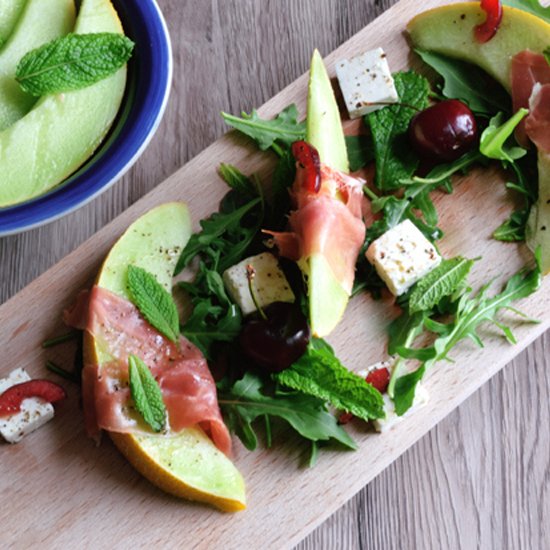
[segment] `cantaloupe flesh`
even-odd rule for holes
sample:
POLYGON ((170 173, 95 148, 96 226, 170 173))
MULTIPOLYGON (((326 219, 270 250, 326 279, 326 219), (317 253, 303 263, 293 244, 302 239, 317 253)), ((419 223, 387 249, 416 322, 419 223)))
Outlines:
POLYGON ((38 2, 30 0, 25 7, 21 16, 11 36, 0 52, 0 131, 5 129, 25 115, 33 106, 37 102, 38 98, 24 92, 15 78, 16 69, 19 62, 26 53, 52 40, 65 35, 73 30, 75 22, 75 8, 73 0, 42 0, 38 2))
MULTIPOLYGON (((107 133, 118 112, 123 97, 126 80, 126 68, 122 68, 115 74, 89 87, 77 91, 43 97, 27 115, 0 133, 0 207, 20 203, 43 194, 57 185, 70 175, 92 155, 107 133)), ((116 12, 108 0, 83 0, 77 20, 75 33, 110 32, 122 33, 122 28, 116 12)))
MULTIPOLYGON (((207 435, 198 427, 192 427, 172 436, 111 433, 111 438, 118 448, 141 474, 163 490, 180 497, 212 504, 224 511, 237 511, 246 508, 245 488, 243 478, 228 457, 219 451, 207 435)), ((97 285, 129 300, 126 283, 128 265, 139 266, 155 276, 167 290, 171 289, 173 272, 180 254, 191 234, 191 222, 187 207, 184 203, 167 203, 152 209, 132 224, 112 248, 101 269, 96 281, 97 285)), ((89 334, 85 332, 84 351, 86 364, 100 364, 111 359, 110 352, 89 334)))

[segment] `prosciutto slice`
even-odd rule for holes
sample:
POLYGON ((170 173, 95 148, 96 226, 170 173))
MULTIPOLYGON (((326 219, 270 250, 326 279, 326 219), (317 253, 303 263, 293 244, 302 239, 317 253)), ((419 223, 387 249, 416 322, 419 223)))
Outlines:
POLYGON ((140 415, 133 409, 128 382, 128 356, 132 354, 140 357, 150 368, 161 389, 168 416, 168 433, 176 433, 188 427, 198 425, 207 433, 222 452, 229 454, 231 449, 230 435, 223 421, 218 404, 215 384, 203 354, 191 343, 182 336, 177 344, 170 341, 155 330, 140 314, 136 307, 128 301, 96 285, 87 296, 81 295, 75 308, 65 313, 65 320, 68 324, 86 329, 109 359, 100 365, 94 364, 85 364, 82 375, 83 403, 87 433, 92 437, 97 437, 101 429, 122 433, 151 433, 143 424, 140 415), (83 318, 82 313, 86 309, 87 315, 83 318), (88 308, 83 305, 87 298, 88 308))
POLYGON ((542 85, 537 83, 534 87, 529 104, 530 112, 525 121, 525 129, 529 138, 537 147, 539 153, 550 154, 550 83, 542 85))
MULTIPOLYGON (((529 101, 536 83, 543 85, 550 84, 550 66, 543 55, 534 53, 528 50, 525 50, 515 55, 512 59, 511 70, 512 94, 514 112, 521 108, 530 108, 529 101)), ((526 128, 530 117, 520 123, 516 129, 515 134, 518 143, 524 147, 529 147, 529 142, 526 128)))
POLYGON ((299 184, 301 180, 299 174, 293 187, 291 195, 294 208, 289 217, 289 231, 281 233, 270 233, 273 237, 281 255, 295 261, 309 257, 313 254, 320 253, 325 257, 335 276, 347 293, 351 293, 355 272, 355 264, 365 237, 365 225, 362 219, 363 181, 321 164, 320 169, 320 185, 318 191, 299 184))

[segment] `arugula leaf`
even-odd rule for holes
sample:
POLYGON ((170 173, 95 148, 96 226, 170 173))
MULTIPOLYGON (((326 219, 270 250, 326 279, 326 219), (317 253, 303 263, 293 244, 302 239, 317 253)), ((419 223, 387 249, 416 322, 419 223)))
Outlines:
POLYGON ((77 90, 91 85, 113 74, 125 64, 131 56, 135 44, 122 34, 108 33, 72 34, 72 33, 48 43, 27 53, 18 64, 16 71, 16 79, 24 91, 34 96, 39 96, 77 90))
POLYGON ((376 176, 375 183, 378 188, 385 191, 400 188, 400 180, 411 177, 418 165, 418 157, 410 148, 407 137, 407 131, 410 121, 417 111, 425 108, 428 104, 429 86, 428 81, 422 76, 412 71, 395 73, 394 79, 397 92, 399 96, 399 103, 382 108, 366 116, 365 121, 370 127, 372 133, 374 152, 376 163, 376 176))
POLYGON ((219 168, 219 174, 228 186, 242 198, 247 200, 251 200, 258 197, 258 187, 252 179, 246 176, 236 167, 228 164, 222 163, 219 168))
POLYGON ((273 173, 271 184, 272 197, 269 210, 265 221, 264 228, 278 231, 282 231, 287 224, 289 211, 291 206, 289 190, 293 183, 295 178, 296 168, 296 163, 291 151, 287 150, 279 159, 273 173))
POLYGON ((137 411, 141 414, 146 423, 156 432, 162 431, 166 423, 166 408, 164 404, 161 390, 157 382, 153 376, 148 366, 138 357, 134 355, 128 356, 129 376, 129 384, 131 395, 137 411))
POLYGON ((219 390, 218 401, 227 419, 230 429, 237 434, 247 448, 253 450, 257 444, 257 439, 252 424, 258 417, 277 417, 283 419, 299 434, 306 439, 314 442, 334 439, 350 449, 357 449, 356 444, 343 428, 339 426, 334 416, 327 411, 325 402, 321 399, 298 392, 287 392, 277 391, 272 388, 266 388, 259 375, 248 372, 244 377, 229 388, 219 390))
POLYGON ((415 49, 416 53, 443 78, 443 84, 441 92, 445 98, 462 100, 476 113, 487 115, 493 115, 500 111, 511 112, 510 98, 507 92, 497 83, 491 79, 487 73, 475 65, 437 53, 415 49))
POLYGON ((550 64, 550 47, 547 47, 543 52, 543 54, 545 57, 548 63, 550 64))
POLYGON ((412 290, 409 300, 409 311, 413 313, 422 311, 431 310, 443 297, 452 295, 464 282, 475 260, 469 260, 459 256, 454 258, 443 260, 440 265, 417 282, 412 290))
POLYGON ((507 242, 519 242, 525 240, 525 229, 529 215, 530 208, 523 208, 513 212, 508 219, 495 230, 492 235, 494 239, 507 242))
POLYGON ((275 152, 281 156, 284 152, 285 148, 289 148, 294 141, 305 139, 306 129, 304 122, 298 122, 298 111, 295 104, 291 104, 282 111, 272 120, 262 119, 259 117, 256 110, 252 110, 251 114, 242 112, 240 117, 223 112, 221 114, 227 124, 253 139, 262 151, 272 148, 275 152))
POLYGON ((346 145, 350 171, 354 172, 364 167, 374 159, 374 154, 372 140, 370 136, 366 135, 359 135, 357 136, 345 136, 346 145))
POLYGON ((416 386, 422 375, 438 361, 449 360, 448 354, 455 345, 466 338, 470 338, 479 346, 483 345, 477 330, 482 323, 488 322, 493 324, 503 331, 504 335, 509 342, 516 343, 511 329, 496 318, 501 309, 509 309, 518 312, 510 306, 514 301, 528 296, 539 289, 542 279, 540 260, 540 249, 535 254, 537 264, 532 271, 522 270, 510 278, 501 292, 491 298, 487 296, 489 285, 482 287, 480 291, 473 295, 463 294, 457 299, 455 312, 450 323, 438 323, 430 318, 431 313, 425 313, 423 324, 428 330, 432 330, 438 334, 432 345, 424 348, 409 347, 418 334, 411 329, 405 344, 397 347, 397 351, 401 358, 411 358, 420 360, 421 364, 416 375, 399 377, 395 366, 388 391, 392 397, 397 411, 401 415, 411 406, 416 386))
POLYGON ((190 295, 194 307, 190 316, 182 328, 182 333, 201 350, 207 359, 212 359, 211 346, 216 342, 231 342, 240 334, 242 323, 242 315, 238 306, 232 303, 225 290, 222 278, 218 272, 207 268, 201 261, 198 274, 193 283, 181 282, 177 285, 190 295))
POLYGON ((398 416, 402 416, 412 405, 414 400, 417 385, 425 373, 426 367, 423 365, 416 370, 397 379, 394 390, 393 399, 395 407, 395 411, 398 416))
POLYGON ((367 230, 365 248, 374 240, 406 219, 411 220, 429 240, 433 241, 442 237, 442 232, 436 226, 438 222, 437 213, 429 194, 441 184, 429 184, 419 183, 406 187, 402 198, 392 195, 378 197, 365 188, 365 192, 372 198, 372 211, 376 213, 382 211, 383 217, 372 224, 367 230), (416 214, 417 210, 424 219, 416 214))
POLYGON ((476 150, 472 150, 452 162, 435 166, 425 177, 414 176, 400 180, 401 185, 424 184, 435 184, 445 186, 450 185, 450 180, 451 176, 459 172, 464 173, 475 163, 484 160, 480 152, 476 150))
POLYGON ((480 152, 486 157, 503 161, 511 162, 522 157, 526 154, 526 150, 515 145, 511 145, 509 141, 515 128, 528 113, 528 109, 520 108, 511 118, 504 122, 504 113, 498 113, 495 117, 491 118, 489 126, 483 132, 480 139, 480 152))
POLYGON ((127 278, 129 295, 133 304, 135 305, 150 324, 162 334, 175 343, 179 336, 179 320, 177 308, 170 293, 158 282, 154 276, 143 269, 133 265, 128 265, 127 278))
POLYGON ((201 231, 192 235, 181 255, 176 266, 175 274, 180 273, 197 254, 207 254, 216 259, 217 269, 222 271, 238 262, 243 253, 248 247, 257 234, 263 219, 263 203, 261 197, 256 197, 235 210, 215 213, 208 218, 200 221, 201 231), (250 213, 253 219, 251 223, 246 223, 245 219, 250 213), (262 212, 258 212, 258 205, 262 212))
POLYGON ((288 368, 276 375, 276 380, 283 385, 306 394, 328 401, 334 406, 365 420, 380 418, 384 416, 383 400, 381 394, 361 377, 345 368, 336 357, 330 348, 326 347, 319 349, 309 346, 305 354, 288 368))

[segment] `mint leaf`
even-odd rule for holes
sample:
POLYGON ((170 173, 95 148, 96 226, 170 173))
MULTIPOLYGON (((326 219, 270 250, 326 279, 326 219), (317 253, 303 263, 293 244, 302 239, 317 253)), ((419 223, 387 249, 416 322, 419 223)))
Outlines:
POLYGON ((328 412, 324 400, 298 392, 281 392, 265 386, 261 379, 258 375, 248 372, 230 388, 220 389, 218 393, 218 401, 227 419, 230 429, 237 434, 247 448, 253 450, 258 442, 252 424, 259 417, 277 417, 283 419, 300 435, 310 441, 326 441, 334 439, 350 449, 357 449, 356 444, 343 428, 339 426, 334 416, 328 412))
POLYGON ((148 366, 138 357, 134 355, 130 355, 128 359, 129 371, 129 383, 131 395, 137 411, 141 414, 146 423, 156 432, 162 431, 166 423, 166 408, 164 404, 161 390, 157 382, 153 376, 148 366))
POLYGON ((440 265, 416 283, 409 297, 409 311, 413 313, 425 310, 431 310, 443 297, 452 295, 464 282, 470 270, 473 265, 474 261, 460 257, 456 257, 451 259, 443 260, 440 265))
POLYGON ((506 91, 497 83, 491 79, 487 73, 475 65, 434 52, 424 51, 416 49, 416 53, 443 78, 442 94, 445 98, 461 100, 469 106, 471 110, 478 114, 493 115, 500 111, 511 112, 510 98, 506 91))
POLYGON ((369 135, 360 135, 358 136, 345 136, 346 145, 350 171, 353 172, 361 169, 371 162, 374 158, 374 153, 372 141, 369 135))
POLYGON ((483 132, 480 139, 480 152, 486 157, 503 161, 513 162, 526 154, 526 150, 516 145, 514 140, 513 144, 509 143, 515 128, 529 112, 527 109, 521 108, 510 118, 505 122, 503 113, 499 113, 495 117, 491 118, 489 126, 483 132))
POLYGON ((162 334, 175 343, 179 336, 179 319, 176 306, 170 293, 158 282, 154 276, 138 266, 128 265, 127 281, 129 294, 132 302, 139 310, 148 322, 162 334))
POLYGON ((292 366, 276 375, 276 380, 283 385, 306 394, 328 401, 336 408, 341 409, 367 421, 371 419, 382 418, 384 414, 383 400, 381 394, 361 377, 345 368, 336 357, 330 348, 314 349, 311 345, 302 357, 295 362, 292 366))
POLYGON ((77 90, 91 85, 113 74, 125 64, 131 56, 135 44, 128 38, 123 35, 114 33, 94 33, 92 34, 70 34, 52 41, 27 53, 19 62, 16 72, 16 79, 24 91, 34 96, 39 96, 77 90))
POLYGON ((387 106, 366 116, 365 120, 371 128, 376 166, 376 176, 375 183, 378 188, 385 191, 400 187, 400 180, 411 177, 418 165, 418 157, 410 148, 407 136, 407 132, 410 121, 417 111, 425 108, 428 104, 429 84, 424 77, 412 71, 396 73, 394 76, 395 84, 400 103, 393 105, 387 106))
POLYGON ((306 129, 304 122, 298 122, 298 111, 295 104, 291 104, 282 111, 272 120, 263 119, 259 117, 256 110, 252 110, 251 114, 242 112, 240 117, 223 112, 221 113, 226 123, 254 140, 260 149, 264 151, 272 147, 280 156, 284 151, 281 147, 289 148, 294 141, 305 139, 306 129))

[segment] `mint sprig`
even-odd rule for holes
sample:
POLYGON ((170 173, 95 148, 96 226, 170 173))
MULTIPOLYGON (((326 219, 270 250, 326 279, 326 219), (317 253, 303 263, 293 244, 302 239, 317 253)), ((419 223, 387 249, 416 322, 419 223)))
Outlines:
POLYGON ((138 357, 134 355, 130 355, 128 359, 129 373, 129 383, 131 395, 137 411, 141 414, 146 423, 156 432, 162 431, 165 427, 167 414, 163 399, 161 390, 157 382, 153 376, 148 366, 138 357))
POLYGON ((384 406, 381 394, 363 378, 345 368, 339 361, 330 347, 323 342, 322 344, 310 345, 305 354, 290 367, 275 376, 277 381, 283 385, 306 394, 328 401, 334 406, 366 421, 384 417, 384 406))
POLYGON ((417 283, 410 294, 409 303, 409 311, 413 313, 425 310, 429 310, 439 303, 443 297, 452 295, 464 282, 474 262, 474 261, 460 257, 456 257, 448 260, 443 260, 441 264, 417 283))
POLYGON ((24 91, 34 96, 40 96, 76 90, 89 86, 113 74, 125 64, 131 56, 135 44, 122 34, 112 33, 75 34, 71 33, 48 43, 27 53, 19 62, 16 72, 16 79, 24 91))
POLYGON ((177 309, 172 297, 168 291, 158 282, 154 276, 138 266, 128 266, 127 279, 129 295, 132 302, 139 310, 148 322, 162 334, 175 343, 179 336, 179 318, 177 309))

